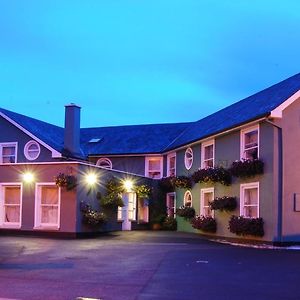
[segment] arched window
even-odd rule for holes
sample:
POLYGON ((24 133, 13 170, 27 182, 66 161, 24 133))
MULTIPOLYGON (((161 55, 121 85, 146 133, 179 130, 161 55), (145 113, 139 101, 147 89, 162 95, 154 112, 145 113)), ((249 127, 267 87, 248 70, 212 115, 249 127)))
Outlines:
POLYGON ((97 161, 96 165, 106 169, 112 169, 112 163, 110 159, 106 158, 101 158, 97 161))
POLYGON ((192 206, 192 195, 190 191, 186 191, 184 195, 184 205, 187 206, 192 206))
POLYGON ((40 147, 38 143, 36 141, 32 140, 27 143, 26 144, 24 148, 24 154, 27 160, 34 160, 38 158, 40 154, 40 147))
POLYGON ((187 170, 191 169, 193 162, 193 150, 191 148, 187 148, 185 152, 185 155, 184 160, 185 166, 187 170))

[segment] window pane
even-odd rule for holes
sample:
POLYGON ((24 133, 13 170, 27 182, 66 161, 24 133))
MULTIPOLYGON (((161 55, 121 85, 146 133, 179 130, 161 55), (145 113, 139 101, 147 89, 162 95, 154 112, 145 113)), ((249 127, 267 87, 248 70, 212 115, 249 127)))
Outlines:
POLYGON ((43 207, 42 205, 41 212, 41 223, 46 223, 57 224, 58 222, 58 207, 56 206, 49 206, 43 207))
POLYGON ((9 222, 18 223, 20 222, 20 206, 5 206, 5 222, 9 222))
POLYGON ((209 201, 210 203, 213 199, 212 200, 213 196, 213 193, 204 193, 204 206, 208 206, 209 205, 209 201))
POLYGON ((258 216, 258 210, 257 206, 247 206, 249 207, 244 207, 244 213, 245 217, 257 218, 258 216))
POLYGON ((5 204, 20 204, 20 188, 18 187, 5 187, 5 204))
POLYGON ((160 159, 156 160, 149 160, 149 170, 160 170, 160 159))
POLYGON ((174 169, 175 167, 175 157, 171 157, 169 162, 170 168, 170 169, 174 169))
POLYGON ((257 205, 258 203, 258 189, 256 188, 252 188, 250 189, 246 189, 245 191, 244 200, 244 204, 247 205, 257 205))
POLYGON ((213 158, 213 145, 208 145, 210 146, 206 146, 204 149, 204 158, 205 160, 213 158))
POLYGON ((5 145, 2 149, 2 154, 5 156, 9 156, 13 155, 14 157, 15 153, 15 146, 5 147, 5 145))
POLYGON ((253 147, 256 147, 258 144, 258 131, 256 130, 249 132, 245 134, 245 149, 253 147))
POLYGON ((41 204, 57 204, 58 202, 58 188, 56 187, 42 187, 41 204))

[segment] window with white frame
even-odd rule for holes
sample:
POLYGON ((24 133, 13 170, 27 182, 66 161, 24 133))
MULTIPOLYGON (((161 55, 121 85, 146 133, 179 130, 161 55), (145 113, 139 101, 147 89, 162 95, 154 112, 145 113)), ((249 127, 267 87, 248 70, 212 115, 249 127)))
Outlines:
POLYGON ((97 161, 96 165, 106 169, 112 169, 112 163, 110 159, 106 158, 101 158, 97 161))
POLYGON ((259 126, 257 125, 258 126, 254 126, 241 130, 241 159, 257 159, 259 156, 259 126))
POLYGON ((128 193, 128 219, 132 221, 136 221, 136 207, 137 201, 136 193, 128 193))
POLYGON ((240 215, 245 217, 254 218, 258 218, 259 216, 259 182, 255 182, 253 183, 241 184, 240 189, 240 215))
POLYGON ((172 153, 167 155, 167 176, 176 176, 176 153, 172 153))
POLYGON ((193 162, 193 151, 190 147, 186 149, 184 159, 185 168, 188 170, 191 169, 193 162))
POLYGON ((0 225, 2 226, 15 227, 19 228, 21 225, 22 200, 22 183, 6 183, 0 185, 0 203, 1 207, 0 216, 0 225))
POLYGON ((201 145, 201 168, 207 168, 214 167, 214 140, 209 140, 211 141, 203 142, 201 145))
POLYGON ((40 146, 36 141, 32 140, 27 143, 26 144, 24 148, 24 154, 26 158, 27 159, 32 161, 38 158, 40 154, 40 146))
POLYGON ((53 183, 37 183, 36 186, 35 212, 35 228, 44 227, 59 228, 60 222, 60 188, 53 183))
POLYGON ((184 205, 187 206, 192 206, 192 195, 190 191, 186 191, 184 195, 184 205))
POLYGON ((148 177, 155 179, 159 179, 162 178, 163 174, 163 158, 161 157, 146 157, 145 164, 145 176, 148 177))
POLYGON ((200 215, 205 216, 209 216, 213 217, 214 215, 213 211, 211 209, 209 203, 213 201, 214 197, 214 188, 208 188, 204 189, 201 189, 200 209, 200 215))
POLYGON ((176 194, 174 193, 167 193, 166 198, 166 204, 167 212, 167 216, 170 217, 174 218, 176 213, 176 194))
POLYGON ((0 146, 0 163, 3 164, 16 163, 17 161, 17 143, 15 142, 11 143, 1 143, 0 146))

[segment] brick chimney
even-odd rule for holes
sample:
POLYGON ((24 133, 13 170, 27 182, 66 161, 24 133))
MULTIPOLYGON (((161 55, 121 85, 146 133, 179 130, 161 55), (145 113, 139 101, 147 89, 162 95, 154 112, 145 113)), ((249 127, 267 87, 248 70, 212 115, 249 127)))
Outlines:
POLYGON ((66 152, 73 156, 80 156, 81 151, 80 150, 80 111, 81 107, 73 103, 69 103, 71 104, 65 105, 65 118, 64 139, 64 148, 66 152))

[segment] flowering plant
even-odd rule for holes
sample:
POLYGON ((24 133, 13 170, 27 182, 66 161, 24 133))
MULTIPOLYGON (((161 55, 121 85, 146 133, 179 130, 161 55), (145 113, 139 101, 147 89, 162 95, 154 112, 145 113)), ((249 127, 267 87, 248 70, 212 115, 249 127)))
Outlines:
POLYGON ((197 216, 190 220, 193 228, 207 232, 215 233, 217 229, 217 225, 216 221, 213 217, 209 216, 197 216))
POLYGON ((175 218, 168 216, 164 219, 164 220, 162 224, 163 231, 164 230, 176 230, 177 228, 177 222, 175 218))
POLYGON ((75 176, 71 175, 66 175, 63 173, 59 173, 58 176, 55 176, 54 179, 56 185, 60 187, 64 187, 69 191, 73 189, 77 186, 77 180, 75 176))
POLYGON ((102 207, 116 209, 118 206, 122 207, 124 206, 124 202, 123 201, 120 193, 114 192, 109 193, 104 196, 103 197, 99 191, 97 194, 97 199, 99 200, 101 208, 102 207))
POLYGON ((177 176, 179 177, 174 177, 173 182, 174 182, 174 186, 178 188, 186 188, 188 189, 192 187, 192 181, 190 177, 186 176, 177 176))
POLYGON ((211 209, 213 210, 228 211, 232 211, 236 209, 237 205, 236 197, 222 196, 224 197, 218 197, 209 203, 211 209))
POLYGON ((230 172, 222 167, 210 167, 208 168, 200 169, 195 172, 192 176, 193 181, 196 183, 201 182, 199 183, 205 182, 203 183, 210 182, 219 182, 224 185, 228 185, 227 186, 231 184, 231 176, 230 172))
POLYGON ((148 199, 149 199, 152 191, 151 187, 147 186, 149 185, 142 184, 144 185, 137 185, 134 189, 137 194, 139 198, 148 199))
POLYGON ((258 236, 262 237, 264 234, 264 230, 263 226, 264 222, 262 218, 248 218, 241 216, 232 216, 230 220, 229 221, 229 231, 238 235, 249 235, 258 236))
POLYGON ((233 162, 230 169, 231 174, 236 177, 244 178, 254 176, 259 174, 263 174, 264 170, 264 162, 259 159, 252 159, 254 160, 246 159, 241 159, 243 160, 233 162))
POLYGON ((106 216, 103 212, 99 212, 97 211, 92 209, 91 206, 85 203, 81 203, 82 221, 83 223, 93 227, 101 226, 103 224, 107 222, 107 218, 106 216))
POLYGON ((195 209, 193 207, 189 206, 184 206, 184 205, 176 209, 176 212, 177 216, 183 217, 183 218, 187 220, 192 219, 195 215, 195 209))

